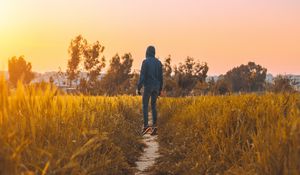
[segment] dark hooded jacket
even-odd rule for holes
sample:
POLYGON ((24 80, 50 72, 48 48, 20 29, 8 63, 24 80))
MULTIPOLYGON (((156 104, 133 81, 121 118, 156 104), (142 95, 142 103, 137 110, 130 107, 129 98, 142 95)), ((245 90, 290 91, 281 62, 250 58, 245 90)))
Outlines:
POLYGON ((162 90, 163 82, 163 78, 162 63, 156 58, 155 57, 155 49, 153 46, 149 46, 146 51, 146 59, 143 61, 140 74, 140 78, 138 84, 138 90, 140 90, 143 86, 146 88, 152 88, 150 89, 156 88, 160 91, 162 90))

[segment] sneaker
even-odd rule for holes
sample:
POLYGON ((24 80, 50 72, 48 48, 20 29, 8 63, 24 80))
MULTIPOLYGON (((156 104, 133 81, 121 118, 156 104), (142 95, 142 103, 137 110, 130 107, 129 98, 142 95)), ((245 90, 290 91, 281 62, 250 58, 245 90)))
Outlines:
POLYGON ((150 135, 153 135, 151 136, 156 135, 157 135, 157 129, 158 128, 154 127, 153 126, 152 131, 150 135))
POLYGON ((144 135, 152 129, 149 127, 144 127, 142 130, 142 135, 144 135))

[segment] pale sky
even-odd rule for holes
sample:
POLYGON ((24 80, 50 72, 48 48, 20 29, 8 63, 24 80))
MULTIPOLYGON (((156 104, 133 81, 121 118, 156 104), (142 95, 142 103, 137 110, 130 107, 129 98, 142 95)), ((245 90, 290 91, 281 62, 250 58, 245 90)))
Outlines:
POLYGON ((254 61, 264 66, 273 74, 288 73, 300 74, 300 0, 212 0, 208 1, 196 0, 59 0, 0 0, 0 70, 7 69, 7 59, 13 56, 25 55, 26 59, 32 63, 34 72, 57 71, 59 66, 65 71, 69 56, 67 50, 71 39, 80 33, 91 42, 99 41, 105 47, 104 56, 109 59, 118 52, 121 56, 127 52, 132 53, 134 60, 134 69, 140 69, 140 65, 145 54, 146 47, 151 44, 157 48, 157 55, 162 61, 167 55, 171 54, 174 64, 182 61, 188 56, 207 62, 210 68, 209 75, 223 74, 230 69, 241 64, 245 64, 249 61, 254 61))

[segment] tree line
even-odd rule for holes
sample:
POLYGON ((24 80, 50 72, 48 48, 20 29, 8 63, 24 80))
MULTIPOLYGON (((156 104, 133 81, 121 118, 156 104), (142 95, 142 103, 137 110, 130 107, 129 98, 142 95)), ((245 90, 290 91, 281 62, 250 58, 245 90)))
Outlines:
MULTIPOLYGON (((163 76, 164 80, 163 95, 176 97, 179 96, 204 95, 208 94, 215 95, 221 95, 233 93, 242 93, 270 91, 275 92, 295 92, 294 85, 300 83, 287 76, 279 75, 274 79, 273 83, 266 82, 267 68, 253 62, 249 62, 241 65, 230 70, 223 75, 218 76, 217 79, 211 78, 207 80, 207 75, 209 68, 207 62, 201 62, 192 57, 188 57, 182 62, 177 65, 172 65, 172 59, 170 54, 163 61, 163 76)), ((132 67, 133 59, 131 53, 126 53, 122 55, 116 54, 110 60, 106 73, 102 73, 104 68, 107 66, 106 59, 103 55, 105 47, 101 45, 99 41, 90 43, 80 35, 70 41, 68 52, 70 57, 68 60, 67 69, 65 73, 59 70, 58 74, 66 74, 69 87, 75 87, 80 93, 88 95, 114 95, 127 94, 131 95, 135 94, 136 87, 139 77, 139 72, 132 71, 132 67), (85 72, 87 76, 80 76, 80 72, 85 72), (73 82, 79 82, 75 86, 73 82)), ((20 80, 25 84, 28 84, 34 78, 31 63, 25 61, 24 55, 18 58, 14 56, 8 62, 9 81, 14 88, 20 80)), ((52 76, 49 81, 51 83, 55 82, 52 76)))

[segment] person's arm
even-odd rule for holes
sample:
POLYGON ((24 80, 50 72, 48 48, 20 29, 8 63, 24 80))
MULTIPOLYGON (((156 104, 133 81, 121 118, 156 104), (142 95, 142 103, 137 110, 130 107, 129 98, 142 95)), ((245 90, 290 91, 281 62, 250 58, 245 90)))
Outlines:
POLYGON ((140 73, 140 78, 137 86, 137 90, 140 91, 144 84, 146 71, 145 59, 142 64, 142 65, 140 73))
POLYGON ((159 94, 160 96, 163 86, 163 67, 161 61, 160 63, 160 71, 159 69, 160 76, 159 74, 160 78, 160 87, 159 94))

